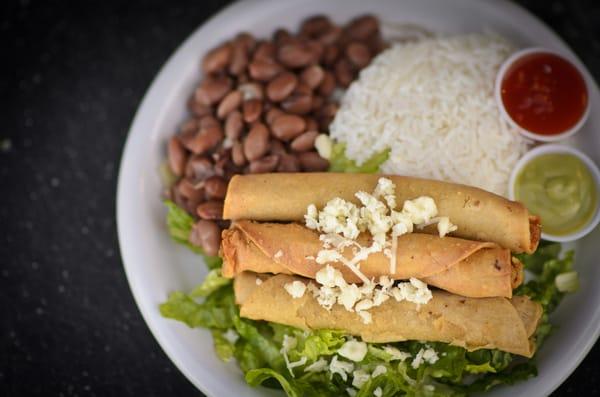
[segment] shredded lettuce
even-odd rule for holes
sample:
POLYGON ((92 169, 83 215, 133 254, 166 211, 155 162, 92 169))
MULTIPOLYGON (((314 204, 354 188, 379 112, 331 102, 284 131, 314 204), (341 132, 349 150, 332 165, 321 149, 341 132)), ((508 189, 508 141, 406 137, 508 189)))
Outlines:
POLYGON ((201 248, 191 244, 188 239, 194 223, 194 220, 186 211, 179 207, 173 202, 169 200, 165 200, 164 202, 168 209, 166 220, 168 232, 174 241, 184 245, 194 252, 202 256, 208 268, 213 269, 221 267, 222 261, 218 256, 213 256, 205 255, 201 248))
MULTIPOLYGON (((499 385, 509 385, 537 375, 535 360, 526 360, 501 351, 484 349, 469 352, 463 348, 442 343, 427 343, 415 341, 384 344, 368 343, 367 354, 361 362, 352 364, 354 370, 362 370, 371 375, 376 368, 385 367, 385 371, 375 377, 371 376, 362 384, 353 384, 354 378, 352 370, 347 375, 347 379, 331 371, 330 365, 333 358, 350 362, 336 353, 350 337, 343 332, 334 330, 319 330, 310 332, 278 324, 241 318, 234 297, 231 281, 220 276, 220 259, 207 257, 211 270, 203 282, 190 293, 173 292, 160 307, 161 314, 165 317, 180 321, 193 328, 199 327, 208 328, 213 336, 215 352, 224 362, 234 358, 244 373, 248 385, 281 389, 289 396, 294 397, 355 395, 359 397, 372 396, 375 390, 381 390, 383 396, 462 396, 485 391, 499 385), (440 359, 432 363, 424 363, 413 369, 412 361, 421 349, 433 348, 440 359), (288 362, 294 362, 307 358, 304 364, 288 370, 282 350, 283 341, 285 336, 295 338, 297 344, 286 351, 288 362), (317 362, 324 363, 321 371, 304 371, 317 362), (393 353, 399 351, 408 356, 403 360, 393 353)), ((573 251, 561 255, 561 244, 542 242, 536 254, 519 256, 525 267, 535 277, 516 290, 516 294, 527 295, 541 303, 544 309, 544 317, 536 333, 537 348, 553 329, 547 318, 566 294, 558 288, 557 276, 567 274, 569 283, 573 283, 573 251)), ((171 202, 166 202, 169 209, 167 225, 174 240, 193 248, 195 252, 202 253, 195 247, 191 247, 187 240, 194 219, 171 202)), ((332 166, 338 166, 343 162, 332 162, 332 166)))
POLYGON ((346 145, 343 143, 335 143, 333 145, 330 160, 330 166, 329 171, 334 172, 361 173, 374 173, 378 171, 381 164, 385 162, 389 157, 390 150, 388 149, 374 155, 361 165, 357 165, 356 162, 346 157, 345 153, 346 145))
POLYGON ((232 280, 225 278, 221 276, 221 271, 218 267, 209 271, 203 282, 196 287, 190 294, 191 297, 206 297, 210 295, 215 291, 227 285, 231 284, 232 280))

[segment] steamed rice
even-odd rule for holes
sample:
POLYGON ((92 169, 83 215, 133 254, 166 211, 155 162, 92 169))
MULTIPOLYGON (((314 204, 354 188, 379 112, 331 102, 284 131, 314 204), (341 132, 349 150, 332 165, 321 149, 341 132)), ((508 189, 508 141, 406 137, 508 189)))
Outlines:
POLYGON ((360 164, 386 148, 390 148, 390 157, 381 167, 382 172, 438 179, 477 186, 496 193, 505 194, 510 173, 517 160, 527 150, 527 141, 523 138, 502 119, 496 105, 493 93, 495 76, 500 65, 513 50, 504 39, 494 35, 472 34, 447 38, 427 39, 417 43, 397 44, 380 54, 369 67, 365 68, 343 97, 341 106, 330 128, 331 135, 336 141, 346 143, 346 155, 360 164))

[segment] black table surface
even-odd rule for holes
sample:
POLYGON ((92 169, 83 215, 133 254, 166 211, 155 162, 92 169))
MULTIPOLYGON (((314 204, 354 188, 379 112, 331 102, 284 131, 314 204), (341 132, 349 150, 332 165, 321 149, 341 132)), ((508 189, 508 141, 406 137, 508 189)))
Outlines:
MULTIPOLYGON (((47 396, 182 396, 201 395, 168 359, 148 330, 134 302, 123 269, 116 235, 115 202, 117 173, 124 142, 135 111, 156 73, 176 48, 199 25, 226 5, 227 1, 60 1, 22 0, 17 3, 3 2, 0 6, 0 71, 1 118, 0 135, 0 298, 0 396, 42 395, 47 396)), ((600 82, 600 2, 523 0, 522 4, 552 27, 576 52, 600 82)), ((554 394, 559 395, 600 395, 600 344, 596 344, 582 364, 554 394)))

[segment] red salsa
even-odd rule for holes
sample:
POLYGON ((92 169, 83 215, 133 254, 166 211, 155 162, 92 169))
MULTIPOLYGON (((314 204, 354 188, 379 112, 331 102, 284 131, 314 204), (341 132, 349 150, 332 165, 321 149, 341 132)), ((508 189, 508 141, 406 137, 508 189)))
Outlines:
POLYGON ((584 115, 588 101, 588 95, 585 81, 576 67, 560 56, 550 53, 539 52, 526 55, 518 59, 508 68, 501 83, 501 95, 504 106, 507 112, 514 121, 525 130, 542 135, 553 135, 562 133, 574 127, 584 115))

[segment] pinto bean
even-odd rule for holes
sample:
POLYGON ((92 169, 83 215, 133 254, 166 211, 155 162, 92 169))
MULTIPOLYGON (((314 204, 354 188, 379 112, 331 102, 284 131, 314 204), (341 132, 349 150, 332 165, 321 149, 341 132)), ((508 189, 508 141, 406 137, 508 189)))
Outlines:
POLYGON ((217 118, 223 119, 229 114, 233 111, 237 109, 240 105, 242 101, 242 94, 239 90, 235 90, 226 95, 220 103, 217 109, 217 118))
POLYGON ((298 159, 295 155, 291 154, 284 154, 280 156, 279 164, 277 168, 277 172, 300 172, 300 164, 298 159))
POLYGON ((299 135, 305 130, 306 125, 305 121, 301 116, 285 114, 276 118, 272 124, 271 128, 274 136, 284 141, 288 141, 294 138, 299 135))
POLYGON ((265 59, 259 58, 253 60, 249 65, 249 73, 252 78, 259 81, 269 81, 282 71, 282 67, 278 63, 270 59, 265 59))
POLYGON ((216 223, 212 221, 201 219, 193 226, 188 239, 193 245, 201 247, 205 254, 213 256, 218 254, 221 238, 220 233, 221 233, 220 229, 216 223))
POLYGON ((233 143, 232 150, 232 159, 233 163, 237 166, 242 166, 246 164, 246 158, 244 154, 243 145, 241 142, 237 141, 233 143))
POLYGON ((215 174, 213 163, 210 158, 202 155, 193 155, 188 161, 186 165, 185 173, 185 177, 190 178, 194 183, 198 183, 211 176, 215 174))
POLYGON ((297 68, 309 65, 314 59, 314 54, 311 50, 311 48, 304 43, 290 43, 281 46, 277 52, 277 59, 285 66, 289 68, 297 68))
POLYGON ((223 76, 211 77, 204 79, 195 92, 194 97, 197 102, 206 106, 210 106, 215 104, 221 100, 232 88, 232 81, 230 78, 223 76))
POLYGON ((262 100, 254 99, 244 101, 242 106, 242 110, 244 121, 250 124, 258 120, 262 112, 263 104, 262 100))
POLYGON ((197 214, 201 219, 212 220, 218 220, 222 219, 223 209, 223 201, 210 200, 203 203, 198 206, 196 210, 197 214))
POLYGON ((240 136, 243 130, 244 125, 243 124, 243 118, 241 113, 237 110, 229 113, 225 121, 224 129, 226 137, 232 141, 237 140, 240 136))
POLYGON ((302 115, 308 114, 312 109, 312 95, 308 94, 294 94, 283 101, 281 104, 282 109, 289 113, 295 114, 302 115))
POLYGON ((298 153, 298 157, 302 170, 308 172, 313 172, 326 171, 329 167, 329 161, 319 156, 320 155, 316 152, 311 151, 309 152, 298 153))
POLYGON ((210 51, 203 59, 202 66, 204 73, 209 74, 219 72, 225 69, 231 60, 232 54, 232 47, 230 43, 226 43, 210 51))
POLYGON ((269 155, 257 160, 255 160, 250 162, 249 171, 251 173, 266 173, 274 171, 276 169, 279 162, 279 155, 269 155))
POLYGON ((310 150, 314 148, 314 144, 316 137, 320 134, 316 131, 308 131, 296 137, 291 143, 290 147, 293 151, 302 152, 310 150))
POLYGON ((264 155, 268 151, 269 147, 269 131, 265 125, 261 123, 258 123, 250 130, 244 141, 243 148, 245 157, 250 161, 256 160, 264 155))
POLYGON ((168 161, 170 169, 174 175, 179 176, 183 175, 184 170, 188 155, 185 149, 177 137, 171 137, 168 143, 168 161))
POLYGON ((296 87, 298 83, 298 78, 294 73, 285 72, 280 74, 275 78, 268 83, 266 91, 267 96, 271 101, 275 102, 279 102, 283 100, 289 96, 293 92, 296 87))
POLYGON ((351 42, 346 48, 345 52, 348 59, 355 67, 359 69, 363 68, 368 65, 371 59, 371 55, 368 47, 360 42, 351 42))
POLYGON ((318 87, 322 81, 324 77, 324 72, 323 68, 319 65, 311 65, 302 71, 300 77, 301 81, 312 89, 314 89, 318 87))
POLYGON ((224 199, 227 189, 227 183, 222 177, 216 176, 207 178, 204 182, 204 189, 207 199, 224 199))

